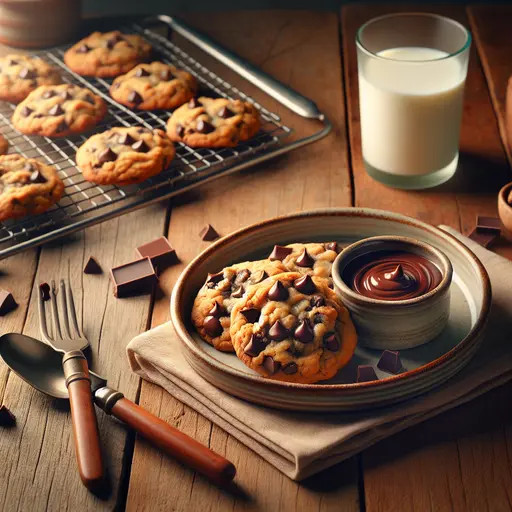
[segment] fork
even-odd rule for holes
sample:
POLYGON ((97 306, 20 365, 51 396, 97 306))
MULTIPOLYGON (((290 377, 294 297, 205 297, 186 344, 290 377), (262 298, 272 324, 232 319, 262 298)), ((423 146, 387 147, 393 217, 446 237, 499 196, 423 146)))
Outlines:
POLYGON ((43 340, 55 350, 64 354, 62 363, 69 395, 76 453, 80 476, 85 486, 90 489, 96 489, 103 478, 103 466, 101 454, 97 421, 91 391, 91 383, 87 361, 82 351, 89 346, 89 342, 79 327, 71 287, 61 278, 59 291, 57 291, 55 281, 51 282, 50 304, 53 336, 49 335, 43 294, 39 292, 39 311, 40 329, 43 340))

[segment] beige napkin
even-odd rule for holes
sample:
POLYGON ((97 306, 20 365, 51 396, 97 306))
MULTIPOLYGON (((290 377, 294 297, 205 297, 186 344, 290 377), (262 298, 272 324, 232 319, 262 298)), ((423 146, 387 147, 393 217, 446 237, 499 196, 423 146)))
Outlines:
POLYGON ((192 370, 182 354, 179 340, 170 322, 134 338, 126 348, 132 369, 143 378, 161 386, 174 396, 221 427, 292 479, 300 480, 354 455, 380 440, 394 433, 474 398, 512 379, 512 302, 509 297, 512 286, 512 263, 479 246, 451 229, 442 227, 456 236, 477 254, 488 270, 493 285, 493 306, 483 345, 466 368, 439 389, 395 406, 355 413, 319 414, 283 412, 254 405, 231 396, 215 388, 192 370))

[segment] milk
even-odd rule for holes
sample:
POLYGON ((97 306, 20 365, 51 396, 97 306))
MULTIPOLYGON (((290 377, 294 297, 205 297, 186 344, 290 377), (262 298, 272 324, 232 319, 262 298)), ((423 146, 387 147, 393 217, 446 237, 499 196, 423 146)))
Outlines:
POLYGON ((376 54, 385 59, 371 58, 360 64, 359 73, 360 107, 363 159, 371 166, 380 171, 397 175, 422 175, 441 170, 450 165, 457 165, 460 128, 463 104, 463 92, 466 73, 459 61, 452 58, 440 60, 449 54, 436 49, 415 47, 404 47, 384 50, 376 54))

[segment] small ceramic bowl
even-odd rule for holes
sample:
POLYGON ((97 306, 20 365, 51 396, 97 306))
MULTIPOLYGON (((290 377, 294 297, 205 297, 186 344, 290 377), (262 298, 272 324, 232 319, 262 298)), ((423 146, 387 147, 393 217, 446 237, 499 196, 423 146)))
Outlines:
POLYGON ((381 236, 364 239, 345 248, 336 259, 333 266, 333 279, 336 292, 350 312, 359 336, 359 343, 370 348, 398 350, 415 347, 424 344, 438 336, 445 327, 449 316, 450 300, 450 288, 453 272, 451 262, 442 252, 427 244, 407 237, 391 236, 381 236), (357 258, 378 251, 404 251, 429 259, 441 272, 441 280, 437 286, 423 295, 413 298, 397 300, 387 300, 367 297, 353 290, 343 279, 346 267, 357 258))
POLYGON ((507 201, 508 196, 512 191, 512 182, 511 182, 502 187, 498 195, 498 211, 499 215, 502 225, 502 233, 508 240, 512 240, 512 207, 507 201))

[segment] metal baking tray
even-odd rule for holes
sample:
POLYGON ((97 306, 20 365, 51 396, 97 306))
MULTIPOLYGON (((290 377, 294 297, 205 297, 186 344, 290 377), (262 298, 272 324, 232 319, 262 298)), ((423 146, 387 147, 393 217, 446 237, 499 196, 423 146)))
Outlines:
MULTIPOLYGON (((259 111, 262 119, 262 128, 254 138, 233 148, 213 149, 193 149, 182 143, 176 144, 176 157, 168 169, 138 185, 125 187, 95 185, 84 180, 74 161, 76 151, 91 133, 60 138, 24 136, 11 125, 11 117, 16 105, 0 101, 0 130, 11 146, 9 151, 40 160, 56 167, 65 185, 65 192, 61 201, 44 214, 0 222, 0 259, 147 205, 171 197, 216 178, 244 169, 323 138, 331 129, 331 124, 313 102, 265 73, 174 17, 160 15, 123 28, 124 32, 141 34, 153 47, 153 59, 171 63, 192 73, 200 83, 200 94, 244 100, 253 103, 259 111), (175 42, 173 34, 178 34, 182 41, 228 68, 263 92, 298 116, 316 121, 314 133, 293 138, 293 128, 284 124, 280 116, 265 107, 257 100, 226 80, 194 58, 175 42)), ((87 87, 104 98, 108 106, 108 116, 91 132, 97 133, 115 126, 141 125, 151 129, 164 128, 171 113, 167 111, 133 111, 117 103, 109 96, 108 91, 112 80, 79 76, 71 71, 62 60, 68 45, 36 53, 60 69, 64 81, 87 87)))

